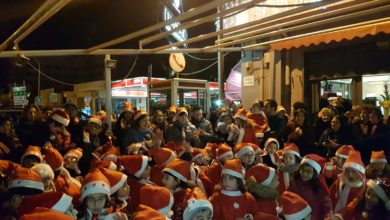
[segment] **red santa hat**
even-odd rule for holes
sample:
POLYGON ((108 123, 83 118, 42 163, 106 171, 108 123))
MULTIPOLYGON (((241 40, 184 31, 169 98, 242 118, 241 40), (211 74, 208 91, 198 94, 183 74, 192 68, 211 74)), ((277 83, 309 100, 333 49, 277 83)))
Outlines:
POLYGON ((50 165, 51 168, 55 171, 60 171, 66 176, 67 180, 70 180, 71 176, 68 171, 68 170, 63 167, 64 161, 63 157, 60 152, 56 149, 52 147, 49 148, 45 150, 45 162, 50 165))
POLYGON ((208 155, 213 159, 217 159, 215 158, 219 155, 217 155, 217 150, 220 146, 225 145, 223 146, 228 146, 224 143, 220 145, 219 145, 215 143, 208 142, 205 147, 204 149, 208 152, 208 155))
POLYGON ((247 113, 245 109, 246 108, 242 108, 238 109, 238 110, 234 117, 235 119, 238 118, 244 120, 245 122, 248 118, 246 117, 247 113))
POLYGON ((145 185, 141 187, 140 192, 140 204, 142 204, 150 207, 154 209, 159 211, 162 214, 168 217, 169 217, 173 214, 171 210, 172 206, 173 206, 174 200, 173 196, 170 190, 164 187, 149 185, 145 185))
POLYGON ((174 106, 170 106, 168 110, 169 113, 172 112, 176 113, 176 107, 174 106))
POLYGON ((203 149, 197 148, 193 148, 192 157, 192 161, 194 161, 200 157, 203 157, 204 155, 203 151, 201 150, 203 149))
POLYGON ((28 147, 23 154, 21 158, 21 163, 23 163, 24 158, 28 156, 32 156, 30 155, 36 156, 39 160, 39 162, 42 162, 43 158, 41 151, 41 148, 37 146, 28 146, 28 147))
POLYGON ((100 161, 107 160, 111 161, 116 162, 119 155, 119 153, 118 149, 114 146, 113 146, 111 142, 109 142, 104 145, 97 148, 95 153, 99 155, 98 158, 99 156, 100 161))
POLYGON ((264 145, 264 150, 272 143, 276 143, 277 149, 278 151, 280 147, 278 140, 274 138, 268 138, 264 145))
POLYGON ((262 149, 257 145, 252 143, 246 143, 251 146, 253 150, 256 155, 260 155, 264 153, 262 149))
POLYGON ((304 156, 301 162, 301 165, 306 164, 307 164, 314 168, 318 175, 319 174, 320 174, 322 169, 324 166, 326 162, 326 159, 322 157, 317 155, 318 154, 309 154, 304 156))
POLYGON ((247 143, 239 143, 241 144, 237 144, 235 148, 236 152, 235 156, 237 157, 235 158, 239 158, 244 155, 249 153, 254 154, 254 151, 251 145, 247 143))
POLYGON ((180 180, 184 182, 186 182, 190 180, 195 181, 197 178, 195 170, 190 162, 179 159, 174 159, 174 160, 167 164, 163 171, 172 175, 180 180))
POLYGON ((286 220, 290 220, 303 219, 309 215, 311 215, 310 214, 312 210, 308 203, 298 195, 294 193, 288 191, 284 191, 281 195, 278 201, 280 206, 282 210, 282 214, 286 220))
POLYGON ((29 196, 24 197, 18 209, 18 213, 19 215, 23 215, 29 213, 30 213, 37 207, 42 207, 47 208, 64 213, 69 209, 72 203, 73 198, 70 196, 64 193, 60 192, 45 192, 45 193, 29 196))
POLYGON ((110 184, 110 192, 112 196, 115 193, 126 183, 127 179, 127 175, 123 174, 122 172, 116 171, 111 170, 103 168, 99 168, 100 172, 107 178, 110 184))
POLYGON ((103 124, 101 119, 95 116, 93 116, 89 119, 89 123, 93 123, 99 125, 101 128, 102 124, 103 124))
POLYGON ((81 189, 81 196, 80 200, 82 201, 88 196, 93 194, 97 194, 101 193, 107 195, 109 198, 110 194, 110 185, 108 179, 101 173, 99 169, 93 169, 87 174, 83 180, 82 186, 81 189))
POLYGON ((148 151, 149 155, 153 160, 156 164, 156 165, 161 166, 165 165, 171 161, 176 158, 176 154, 171 149, 167 148, 163 148, 157 147, 159 148, 153 148, 148 151))
POLYGON ((51 117, 51 119, 65 126, 68 126, 70 122, 70 118, 68 114, 65 111, 58 109, 54 111, 51 117))
POLYGON ((126 171, 131 174, 137 177, 140 177, 147 167, 149 160, 150 159, 146 156, 142 155, 126 155, 124 156, 119 156, 118 159, 118 163, 122 166, 123 166, 126 171))
POLYGON ((152 208, 145 205, 140 204, 137 208, 132 217, 132 220, 167 220, 167 217, 156 210, 152 208))
POLYGON ((241 160, 233 159, 235 160, 230 160, 226 161, 223 167, 221 175, 222 174, 226 174, 242 179, 244 179, 245 171, 240 161, 241 160))
POLYGON ((349 152, 352 150, 354 150, 354 147, 351 145, 344 145, 338 149, 335 154, 337 156, 342 158, 347 159, 349 155, 349 152))
POLYGON ((134 115, 133 120, 136 120, 142 116, 146 115, 147 117, 148 113, 146 111, 140 110, 136 110, 135 112, 134 110, 134 115))
POLYGON ((183 214, 183 220, 191 220, 194 216, 196 214, 201 210, 207 209, 210 210, 211 214, 211 219, 212 217, 213 211, 213 207, 211 203, 210 203, 205 195, 200 188, 196 187, 196 188, 192 189, 190 193, 186 193, 186 194, 184 198, 185 204, 185 208, 183 214))
POLYGON ((371 156, 370 162, 372 163, 377 162, 387 163, 386 155, 385 154, 383 150, 381 151, 372 151, 371 156))
POLYGON ((69 215, 53 210, 46 208, 41 207, 37 207, 31 212, 33 213, 26 214, 22 216, 21 216, 20 220, 43 220, 41 219, 48 220, 60 220, 58 219, 65 220, 74 220, 74 218, 69 215))
POLYGON ((296 156, 301 157, 300 154, 299 148, 294 144, 292 143, 288 143, 288 145, 287 143, 283 149, 283 155, 287 153, 289 153, 296 156))
POLYGON ((80 197, 81 183, 77 180, 73 178, 72 177, 71 181, 66 181, 65 177, 61 175, 59 175, 56 179, 55 183, 55 187, 57 192, 61 192, 65 193, 70 196, 74 198, 73 201, 73 202, 75 205, 76 206, 80 205, 80 197))
POLYGON ((54 173, 53 169, 48 164, 44 163, 39 163, 30 168, 33 169, 39 173, 42 179, 48 179, 53 180, 55 176, 54 173))
POLYGON ((188 112, 186 108, 184 107, 180 107, 176 109, 176 115, 178 116, 182 114, 183 113, 185 113, 188 117, 188 112))
POLYGON ((129 102, 125 102, 123 108, 123 112, 129 111, 127 112, 133 112, 133 108, 131 103, 129 102))
POLYGON ((17 167, 11 178, 11 180, 9 183, 8 189, 17 188, 28 188, 40 190, 43 192, 44 190, 44 185, 41 178, 40 174, 36 171, 32 169, 21 167, 17 167))
POLYGON ((378 178, 374 180, 372 179, 371 179, 367 182, 367 186, 373 190, 377 195, 384 203, 386 207, 387 210, 390 211, 390 179, 388 178, 378 178))
POLYGON ((365 169, 364 165, 362 161, 360 152, 353 150, 352 149, 349 153, 349 156, 345 163, 344 162, 343 169, 348 168, 353 168, 363 174, 365 174, 365 169))
POLYGON ((233 156, 232 148, 228 145, 226 144, 222 144, 217 148, 216 155, 216 159, 220 160, 221 159, 226 157, 230 155, 233 156))
POLYGON ((104 168, 115 171, 119 169, 118 168, 116 164, 117 163, 111 162, 113 161, 104 160, 93 164, 91 167, 92 168, 104 168))
POLYGON ((245 178, 246 180, 252 176, 256 179, 256 182, 262 185, 267 186, 271 183, 275 176, 276 172, 274 168, 266 166, 262 164, 258 164, 258 165, 252 167, 247 170, 245 174, 245 178))
POLYGON ((80 148, 74 148, 76 149, 71 149, 64 155, 64 159, 65 158, 75 157, 78 161, 83 155, 83 150, 80 148))

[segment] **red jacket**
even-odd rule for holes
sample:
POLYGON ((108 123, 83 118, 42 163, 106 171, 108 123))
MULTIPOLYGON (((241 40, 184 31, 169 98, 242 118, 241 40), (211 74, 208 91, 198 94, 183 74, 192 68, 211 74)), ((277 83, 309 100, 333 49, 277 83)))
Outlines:
POLYGON ((164 184, 162 182, 163 174, 162 170, 166 167, 164 166, 162 166, 156 165, 151 167, 150 176, 150 181, 156 184, 156 185, 164 187, 164 184))
POLYGON ((212 203, 213 207, 213 220, 235 220, 242 217, 248 216, 252 216, 251 220, 254 218, 257 212, 257 207, 255 198, 251 194, 246 192, 242 193, 239 191, 227 191, 220 189, 216 190, 210 198, 210 202, 212 203))
POLYGON ((138 181, 130 178, 128 178, 128 181, 127 181, 130 187, 130 206, 131 210, 135 210, 139 204, 140 202, 140 190, 142 186, 147 184, 151 184, 151 182, 146 182, 148 181, 142 180, 138 181))
POLYGON ((337 166, 330 164, 332 163, 326 162, 322 173, 325 178, 330 179, 334 182, 337 180, 338 176, 338 175, 342 173, 342 169, 337 168, 337 166))
POLYGON ((244 128, 244 137, 243 135, 242 143, 250 143, 258 145, 258 141, 256 137, 255 128, 254 130, 254 125, 249 125, 244 128))
POLYGON ((274 199, 258 199, 256 200, 258 211, 268 215, 277 216, 277 209, 276 209, 278 204, 276 200, 274 199))
POLYGON ((214 186, 215 186, 211 180, 202 172, 200 174, 199 172, 199 177, 198 177, 201 182, 202 183, 196 183, 198 184, 200 189, 204 192, 207 197, 211 196, 214 190, 214 186))
POLYGON ((264 114, 260 113, 256 113, 248 112, 247 114, 247 118, 250 119, 256 124, 255 128, 256 136, 258 137, 262 137, 266 131, 267 131, 269 127, 268 126, 268 122, 264 114))
POLYGON ((333 183, 330 189, 330 197, 332 201, 334 212, 338 212, 343 208, 347 206, 347 204, 351 202, 354 198, 358 197, 363 196, 364 192, 365 185, 363 181, 361 185, 362 186, 350 188, 344 184, 342 184, 340 180, 343 177, 340 177, 333 183), (342 197, 343 192, 348 189, 349 189, 349 191, 347 195, 346 202, 341 208, 340 210, 336 209, 337 204, 343 200, 343 195, 342 197))
POLYGON ((213 186, 215 186, 220 183, 222 170, 222 166, 218 162, 214 162, 213 164, 206 168, 203 172, 209 179, 211 182, 213 186))
POLYGON ((314 192, 312 189, 312 186, 310 182, 304 182, 299 178, 294 181, 294 183, 289 187, 289 191, 293 192, 297 194, 303 198, 310 206, 312 210, 311 215, 311 219, 323 219, 331 212, 333 208, 332 206, 332 202, 326 189, 324 189, 321 184, 319 186, 318 192, 314 192))

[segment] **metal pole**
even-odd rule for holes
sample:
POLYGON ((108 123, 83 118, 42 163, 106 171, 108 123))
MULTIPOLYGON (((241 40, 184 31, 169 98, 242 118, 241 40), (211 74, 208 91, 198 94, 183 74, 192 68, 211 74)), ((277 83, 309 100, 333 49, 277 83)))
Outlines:
MULTIPOLYGON (((219 91, 218 96, 218 100, 222 100, 224 97, 224 85, 223 81, 224 71, 224 53, 220 51, 218 53, 218 87, 219 91)), ((223 30, 223 19, 222 15, 219 19, 219 26, 217 31, 223 30)), ((223 36, 222 34, 221 34, 219 35, 218 36, 218 40, 224 37, 223 36)), ((221 9, 222 8, 218 7, 218 11, 221 11, 221 9)))
POLYGON ((105 76, 106 94, 106 111, 107 117, 106 119, 108 124, 108 128, 107 131, 111 131, 112 126, 111 122, 112 108, 112 102, 111 97, 112 99, 111 88, 111 69, 107 64, 107 63, 110 59, 110 54, 107 54, 106 53, 104 63, 105 61, 105 76))

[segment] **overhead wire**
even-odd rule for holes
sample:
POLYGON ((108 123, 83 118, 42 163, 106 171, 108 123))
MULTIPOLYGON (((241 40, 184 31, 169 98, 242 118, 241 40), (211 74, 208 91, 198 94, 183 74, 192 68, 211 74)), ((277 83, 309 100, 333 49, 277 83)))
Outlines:
POLYGON ((28 65, 39 73, 44 76, 48 79, 58 83, 61 84, 71 86, 75 85, 76 84, 67 83, 56 79, 44 73, 39 69, 38 69, 32 64, 28 61, 26 62, 27 64, 28 65))
MULTIPOLYGON (((210 68, 219 62, 218 61, 218 60, 214 62, 208 66, 204 68, 193 72, 187 73, 178 73, 181 75, 185 76, 194 75, 204 71, 210 68)), ((226 55, 230 54, 230 52, 226 52, 223 56, 225 57, 226 55)))

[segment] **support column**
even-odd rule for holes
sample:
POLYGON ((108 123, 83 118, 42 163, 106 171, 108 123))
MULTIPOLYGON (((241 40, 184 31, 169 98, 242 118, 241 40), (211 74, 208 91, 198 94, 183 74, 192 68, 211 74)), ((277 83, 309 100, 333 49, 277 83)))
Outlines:
POLYGON ((107 118, 106 118, 108 125, 108 130, 106 131, 111 131, 112 127, 111 119, 112 111, 112 102, 111 97, 112 99, 111 88, 111 69, 107 64, 107 63, 110 59, 110 54, 106 54, 105 57, 105 79, 106 97, 106 110, 107 118))
MULTIPOLYGON (((224 76, 224 53, 222 52, 218 52, 218 87, 219 91, 218 96, 218 100, 223 100, 225 96, 224 95, 225 93, 224 88, 224 84, 223 80, 224 76)), ((223 17, 220 17, 219 20, 219 30, 223 30, 223 17)), ((223 37, 223 35, 218 35, 218 40, 221 40, 223 37)), ((218 11, 219 13, 220 9, 218 6, 218 11)))

